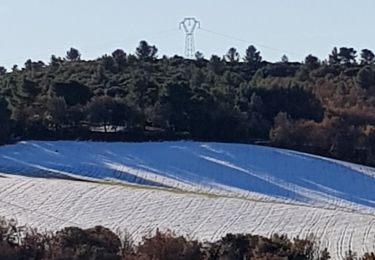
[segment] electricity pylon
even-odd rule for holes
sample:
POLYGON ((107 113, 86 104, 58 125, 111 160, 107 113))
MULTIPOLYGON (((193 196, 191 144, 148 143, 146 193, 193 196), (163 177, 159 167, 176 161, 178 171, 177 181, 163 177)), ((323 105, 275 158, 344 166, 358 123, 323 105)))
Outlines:
POLYGON ((196 28, 200 28, 200 23, 197 19, 190 17, 186 17, 181 23, 180 21, 179 28, 180 30, 183 29, 186 35, 185 40, 185 54, 186 58, 194 58, 195 53, 194 34, 196 28))

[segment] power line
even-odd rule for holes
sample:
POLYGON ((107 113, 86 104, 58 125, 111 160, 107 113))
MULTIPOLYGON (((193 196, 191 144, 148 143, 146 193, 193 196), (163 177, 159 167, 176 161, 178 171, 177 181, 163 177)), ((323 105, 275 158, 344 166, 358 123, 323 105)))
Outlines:
MULTIPOLYGON (((201 27, 200 30, 205 32, 219 36, 240 42, 247 43, 245 44, 249 44, 252 42, 250 41, 233 36, 226 34, 218 32, 204 28, 201 27)), ((253 44, 263 48, 278 52, 285 54, 299 55, 303 55, 302 54, 291 51, 273 47, 258 43, 254 42, 253 43, 253 44)))
MULTIPOLYGON (((287 54, 296 55, 302 56, 302 54, 291 51, 270 46, 254 42, 234 36, 201 27, 199 21, 194 18, 185 18, 180 24, 180 29, 184 29, 186 34, 185 45, 185 54, 187 58, 191 58, 195 55, 195 50, 194 35, 195 29, 199 29, 199 30, 210 34, 215 35, 232 40, 248 44, 252 44, 269 50, 278 52, 283 54, 287 54)), ((101 43, 93 44, 84 44, 78 47, 85 48, 106 48, 103 46, 108 46, 116 44, 120 44, 124 42, 137 39, 134 37, 125 37, 118 41, 105 42, 101 43)), ((176 28, 171 28, 169 29, 163 30, 136 38, 139 39, 145 39, 149 38, 162 37, 172 33, 176 33, 180 30, 176 28)), ((22 65, 21 56, 19 59, 15 58, 8 59, 2 60, 2 62, 12 63, 11 62, 17 63, 17 59, 22 65)), ((39 56, 46 55, 46 53, 40 53, 39 56)))
POLYGON ((174 33, 180 31, 176 28, 170 28, 172 29, 163 30, 153 33, 146 35, 141 36, 136 38, 134 37, 130 37, 124 38, 118 41, 107 42, 94 45, 82 45, 81 47, 100 47, 108 45, 118 44, 123 43, 130 40, 138 40, 150 38, 157 38, 167 34, 174 33))

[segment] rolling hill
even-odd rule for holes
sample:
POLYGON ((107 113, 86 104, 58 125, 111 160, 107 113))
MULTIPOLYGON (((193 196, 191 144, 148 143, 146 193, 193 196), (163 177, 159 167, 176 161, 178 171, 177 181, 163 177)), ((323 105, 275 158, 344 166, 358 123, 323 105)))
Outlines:
POLYGON ((0 216, 17 217, 19 221, 33 226, 54 229, 72 225, 86 227, 99 224, 114 228, 126 228, 137 239, 156 228, 168 229, 203 240, 215 240, 229 232, 268 235, 275 233, 285 233, 291 236, 305 236, 313 232, 320 243, 321 248, 327 247, 334 258, 340 258, 350 249, 359 253, 374 251, 375 239, 374 223, 375 219, 375 169, 367 167, 287 150, 252 145, 191 142, 116 143, 61 141, 24 141, 19 143, 0 147, 0 174, 0 210, 0 216))

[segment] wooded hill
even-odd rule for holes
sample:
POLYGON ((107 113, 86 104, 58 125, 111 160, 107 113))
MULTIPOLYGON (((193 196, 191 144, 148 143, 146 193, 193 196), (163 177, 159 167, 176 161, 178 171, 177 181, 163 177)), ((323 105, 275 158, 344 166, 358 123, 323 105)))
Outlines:
POLYGON ((201 53, 196 53, 196 59, 191 60, 180 57, 157 57, 157 48, 142 40, 134 55, 119 49, 108 55, 89 61, 81 60, 79 51, 71 47, 64 59, 52 55, 49 64, 28 60, 23 68, 13 67, 11 73, 0 67, 0 142, 4 143, 22 139, 81 139, 142 141, 147 140, 185 139, 228 142, 262 143, 299 150, 375 166, 375 56, 371 50, 362 50, 359 54, 352 48, 335 48, 326 60, 322 61, 309 54, 303 63, 289 62, 285 55, 280 62, 272 63, 263 60, 259 51, 253 46, 247 47, 244 58, 240 56, 235 48, 230 48, 223 57, 213 56, 206 60, 201 53))

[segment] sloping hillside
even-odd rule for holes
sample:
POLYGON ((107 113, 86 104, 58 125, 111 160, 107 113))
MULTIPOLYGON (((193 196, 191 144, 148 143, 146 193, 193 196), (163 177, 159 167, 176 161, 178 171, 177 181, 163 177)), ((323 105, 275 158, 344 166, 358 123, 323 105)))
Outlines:
POLYGON ((304 236, 314 231, 324 247, 329 247, 330 251, 338 257, 350 249, 361 252, 374 250, 375 195, 372 191, 375 186, 375 169, 284 150, 250 145, 190 142, 132 143, 109 143, 64 141, 52 142, 31 141, 0 147, 0 171, 5 178, 0 178, 0 216, 18 216, 21 222, 55 229, 69 225, 88 226, 100 224, 115 228, 120 227, 127 228, 138 238, 157 227, 170 229, 202 239, 215 239, 229 232, 248 232, 265 235, 277 232, 304 236), (29 179, 25 177, 43 177, 29 179))
POLYGON ((256 195, 267 198, 279 199, 311 204, 327 203, 333 205, 354 205, 373 208, 375 204, 375 194, 372 189, 375 185, 375 171, 371 168, 364 167, 290 151, 259 146, 236 144, 187 142, 129 143, 80 142, 66 141, 53 142, 31 141, 0 147, 0 163, 2 172, 35 177, 52 177, 86 179, 143 185, 164 188, 171 188, 180 190, 220 194, 224 193, 239 197, 256 195))

